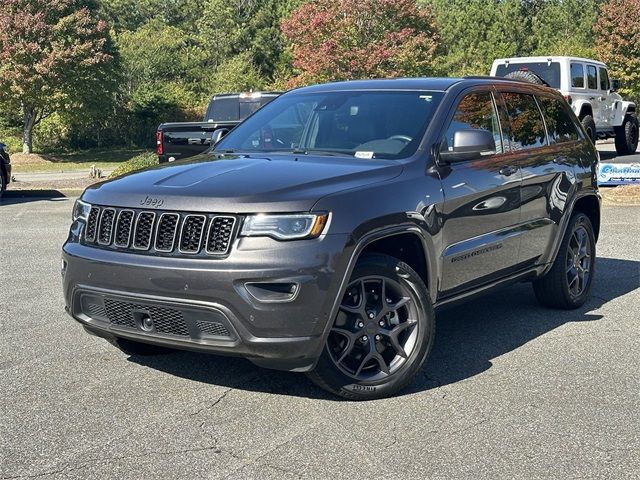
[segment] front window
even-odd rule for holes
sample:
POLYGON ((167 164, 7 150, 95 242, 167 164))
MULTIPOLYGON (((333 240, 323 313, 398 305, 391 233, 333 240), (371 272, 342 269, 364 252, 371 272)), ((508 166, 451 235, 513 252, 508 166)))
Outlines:
POLYGON ((379 158, 394 159, 407 157, 415 153, 430 121, 442 97, 442 92, 418 91, 336 91, 315 93, 291 93, 280 97, 260 110, 232 131, 216 145, 215 151, 252 152, 289 152, 325 155, 343 155, 361 158, 379 158))
POLYGON ((607 71, 606 69, 601 67, 599 70, 600 76, 600 89, 604 91, 608 91, 610 88, 610 84, 607 71))

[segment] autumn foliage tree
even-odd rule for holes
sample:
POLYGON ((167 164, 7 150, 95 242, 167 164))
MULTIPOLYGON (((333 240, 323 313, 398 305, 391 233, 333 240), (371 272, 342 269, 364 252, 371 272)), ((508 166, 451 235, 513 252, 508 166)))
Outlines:
POLYGON ((623 93, 633 95, 636 99, 640 99, 640 0, 608 0, 602 7, 594 29, 597 35, 596 40, 596 49, 601 60, 607 63, 613 77, 623 80, 624 88, 623 93))
POLYGON ((295 75, 289 80, 289 86, 336 80, 382 77, 428 75, 434 69, 432 64, 437 41, 431 6, 417 7, 415 0, 313 0, 296 9, 288 20, 282 22, 282 32, 291 45, 295 75))
POLYGON ((23 152, 31 154, 33 128, 45 117, 62 108, 98 92, 97 86, 104 83, 105 67, 114 57, 109 51, 108 25, 97 17, 97 5, 91 1, 67 0, 0 0, 0 96, 5 103, 20 109, 23 119, 23 152))

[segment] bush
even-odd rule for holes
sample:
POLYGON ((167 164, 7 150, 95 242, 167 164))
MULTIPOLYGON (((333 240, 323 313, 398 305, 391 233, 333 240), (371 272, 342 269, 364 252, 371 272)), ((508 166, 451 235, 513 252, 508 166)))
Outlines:
POLYGON ((154 152, 145 152, 121 164, 110 174, 109 178, 114 178, 122 175, 153 166, 158 165, 158 158, 154 152))

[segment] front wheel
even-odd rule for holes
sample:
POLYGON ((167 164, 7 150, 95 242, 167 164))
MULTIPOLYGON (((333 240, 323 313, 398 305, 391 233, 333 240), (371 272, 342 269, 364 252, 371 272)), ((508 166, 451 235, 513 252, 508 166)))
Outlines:
POLYGON ((408 265, 390 256, 378 254, 369 254, 359 259, 350 280, 315 370, 308 374, 311 380, 321 387, 337 395, 354 400, 365 400, 390 396, 410 383, 424 364, 432 347, 435 329, 435 318, 428 291, 419 275, 408 265))
POLYGON ((638 119, 630 115, 626 115, 622 126, 615 128, 615 144, 617 155, 630 155, 635 153, 638 145, 639 133, 638 119))

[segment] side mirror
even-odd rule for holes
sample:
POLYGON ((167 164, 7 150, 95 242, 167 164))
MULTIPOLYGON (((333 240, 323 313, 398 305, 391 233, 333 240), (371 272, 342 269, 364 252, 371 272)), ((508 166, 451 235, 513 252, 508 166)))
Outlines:
POLYGON ((619 90, 621 86, 621 81, 618 79, 612 79, 611 82, 611 92, 615 92, 619 90))
POLYGON ((215 130, 214 130, 212 134, 211 141, 211 145, 213 146, 217 144, 225 135, 229 133, 230 129, 226 128, 219 128, 215 130))
POLYGON ((451 149, 440 151, 440 158, 446 162, 456 162, 477 159, 483 155, 496 154, 496 147, 494 138, 492 133, 486 130, 472 129, 455 131, 453 139, 453 145, 451 149))

